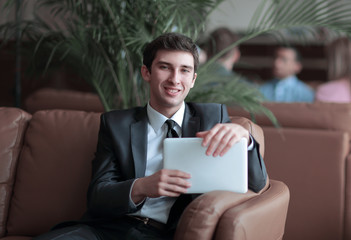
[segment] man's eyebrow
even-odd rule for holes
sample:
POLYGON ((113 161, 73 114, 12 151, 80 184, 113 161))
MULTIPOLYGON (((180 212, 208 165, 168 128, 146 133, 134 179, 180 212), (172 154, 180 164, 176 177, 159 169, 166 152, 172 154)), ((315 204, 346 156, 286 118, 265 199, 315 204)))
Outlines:
MULTIPOLYGON (((163 61, 159 61, 155 64, 160 65, 167 65, 172 66, 172 64, 168 62, 163 61)), ((189 69, 193 69, 195 67, 188 65, 181 65, 181 67, 189 69)))
POLYGON ((163 61, 159 61, 155 64, 160 65, 172 65, 170 63, 163 61))
POLYGON ((193 69, 193 66, 186 65, 182 65, 182 67, 189 69, 193 69))

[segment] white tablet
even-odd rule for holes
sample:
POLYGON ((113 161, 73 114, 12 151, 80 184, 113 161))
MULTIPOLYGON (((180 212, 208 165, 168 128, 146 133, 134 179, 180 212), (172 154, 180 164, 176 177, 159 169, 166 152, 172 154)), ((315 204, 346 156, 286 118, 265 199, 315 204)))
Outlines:
POLYGON ((166 138, 164 141, 164 169, 177 169, 191 174, 191 179, 188 181, 192 183, 187 193, 203 193, 216 190, 223 190, 241 193, 246 193, 248 189, 247 150, 247 139, 243 138, 237 143, 223 156, 214 157, 205 155, 206 148, 201 146, 202 140, 201 138, 166 138))

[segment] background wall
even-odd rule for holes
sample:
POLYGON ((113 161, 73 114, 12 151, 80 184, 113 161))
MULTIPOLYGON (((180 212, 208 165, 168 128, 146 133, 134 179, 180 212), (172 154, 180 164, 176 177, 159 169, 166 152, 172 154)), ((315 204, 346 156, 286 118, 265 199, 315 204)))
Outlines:
POLYGON ((246 29, 254 12, 261 1, 262 0, 226 0, 220 4, 218 8, 209 16, 206 33, 210 32, 214 29, 218 27, 225 26, 233 30, 237 31, 241 31, 246 29))

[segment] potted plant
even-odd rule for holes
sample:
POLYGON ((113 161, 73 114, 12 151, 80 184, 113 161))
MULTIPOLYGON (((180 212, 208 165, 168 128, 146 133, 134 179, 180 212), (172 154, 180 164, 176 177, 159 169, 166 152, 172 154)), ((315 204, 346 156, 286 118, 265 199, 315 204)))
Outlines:
MULTIPOLYGON (((100 98, 106 110, 125 108, 145 104, 148 98, 147 86, 141 78, 139 72, 142 56, 142 50, 145 44, 164 32, 174 31, 182 33, 196 39, 205 28, 206 18, 223 0, 86 0, 79 1, 73 0, 55 1, 51 0, 38 0, 33 20, 27 21, 22 21, 18 28, 10 22, 1 28, 3 35, 10 36, 15 33, 15 29, 19 29, 23 40, 26 44, 27 55, 32 58, 33 67, 43 72, 57 64, 64 63, 93 86, 100 98), (43 9, 50 9, 50 14, 43 17, 43 9)), ((262 34, 272 34, 283 39, 282 30, 286 31, 299 29, 301 40, 308 33, 313 35, 318 27, 325 27, 336 33, 351 33, 351 27, 348 18, 351 12, 350 4, 345 2, 326 0, 315 1, 311 0, 262 0, 255 13, 247 31, 241 39, 220 53, 210 61, 200 67, 198 74, 197 83, 189 95, 187 100, 196 101, 212 101, 238 105, 251 113, 265 113, 272 121, 276 121, 271 112, 262 105, 263 98, 257 89, 241 83, 237 80, 229 81, 224 85, 217 85, 211 89, 203 90, 202 85, 214 80, 208 71, 210 65, 222 54, 232 47, 262 34)), ((10 5, 14 0, 7 0, 10 5)))

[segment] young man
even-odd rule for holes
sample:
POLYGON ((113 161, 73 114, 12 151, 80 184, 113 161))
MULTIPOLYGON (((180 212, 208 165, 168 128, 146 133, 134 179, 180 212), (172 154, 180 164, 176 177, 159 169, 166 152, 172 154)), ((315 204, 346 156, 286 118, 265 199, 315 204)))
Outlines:
POLYGON ((289 47, 279 47, 276 52, 274 63, 273 70, 274 79, 264 84, 260 88, 260 90, 267 100, 267 101, 278 102, 314 102, 314 90, 296 77, 296 75, 301 71, 302 67, 301 60, 299 54, 295 48, 289 47))
POLYGON ((196 46, 190 38, 174 33, 169 33, 160 36, 148 45, 144 51, 141 71, 143 79, 150 84, 150 99, 147 106, 124 110, 118 110, 102 114, 96 156, 93 162, 93 174, 88 193, 88 208, 85 216, 81 221, 72 223, 63 223, 52 231, 36 239, 65 239, 69 238, 80 239, 172 239, 179 218, 184 209, 197 195, 185 194, 190 186, 188 180, 191 176, 185 172, 162 169, 162 144, 169 127, 165 122, 171 118, 175 123, 173 130, 181 137, 198 137, 203 138, 203 145, 207 147, 207 154, 216 156, 225 154, 231 146, 243 137, 250 139, 249 164, 249 188, 257 192, 265 186, 267 176, 263 161, 258 152, 258 145, 245 129, 239 125, 231 123, 224 105, 216 104, 204 104, 184 103, 185 98, 195 82, 198 63, 198 54, 196 46))

